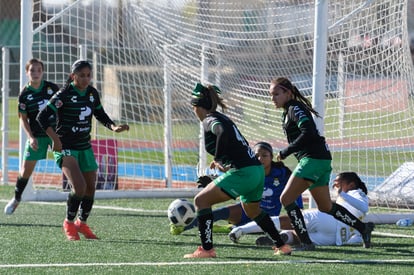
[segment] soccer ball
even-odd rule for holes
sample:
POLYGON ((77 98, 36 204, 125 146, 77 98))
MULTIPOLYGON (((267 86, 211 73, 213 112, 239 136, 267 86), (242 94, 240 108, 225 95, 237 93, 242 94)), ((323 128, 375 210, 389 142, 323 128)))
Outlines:
POLYGON ((181 226, 185 226, 188 225, 194 220, 195 216, 195 209, 193 204, 185 199, 176 199, 169 205, 167 213, 168 213, 168 217, 169 221, 175 225, 181 226))

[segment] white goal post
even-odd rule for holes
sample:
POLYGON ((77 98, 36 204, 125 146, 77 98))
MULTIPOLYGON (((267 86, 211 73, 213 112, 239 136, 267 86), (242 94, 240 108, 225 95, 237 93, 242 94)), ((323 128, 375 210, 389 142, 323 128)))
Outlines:
MULTIPOLYGON (((320 131, 324 134, 333 153, 333 175, 343 171, 356 171, 372 191, 405 162, 412 161, 414 144, 413 69, 408 42, 407 21, 407 0, 360 0, 338 1, 289 0, 273 1, 241 0, 218 1, 196 0, 118 0, 61 1, 41 0, 22 0, 22 10, 29 12, 22 19, 22 43, 21 66, 32 56, 42 59, 46 64, 45 78, 61 85, 69 73, 71 64, 81 56, 92 61, 94 68, 93 84, 101 93, 104 107, 117 122, 131 124, 130 132, 115 135, 97 124, 92 136, 96 141, 116 140, 117 176, 117 190, 99 190, 96 196, 142 196, 142 191, 152 196, 156 193, 184 196, 194 194, 198 163, 205 166, 206 158, 200 158, 200 131, 199 124, 188 103, 192 88, 196 82, 211 83, 220 86, 229 107, 227 113, 236 123, 251 144, 263 140, 271 143, 276 151, 286 145, 280 122, 280 112, 275 110, 269 99, 268 88, 271 79, 280 76, 288 76, 306 96, 310 96, 315 107, 323 116, 323 120, 317 121, 320 131)), ((52 199, 51 190, 62 194, 61 173, 51 159, 41 163, 32 178, 33 188, 27 199, 52 199)), ((296 161, 290 158, 286 162, 292 169, 296 161)), ((373 198, 373 207, 382 205, 373 198)))

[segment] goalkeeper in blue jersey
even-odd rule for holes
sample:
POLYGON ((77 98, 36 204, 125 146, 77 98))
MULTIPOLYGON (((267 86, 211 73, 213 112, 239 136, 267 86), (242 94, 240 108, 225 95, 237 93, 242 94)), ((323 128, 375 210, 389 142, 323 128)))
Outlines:
MULTIPOLYGON (((288 179, 291 174, 291 170, 285 166, 283 162, 277 162, 273 161, 273 150, 271 145, 266 142, 258 142, 253 148, 254 153, 265 169, 265 177, 263 195, 259 206, 271 216, 279 216, 281 209, 280 196, 286 184, 288 179)), ((229 226, 225 225, 218 225, 213 227, 213 232, 218 233, 230 233, 231 228, 235 226, 240 226, 252 221, 243 210, 241 203, 236 203, 213 210, 213 217, 214 221, 225 220, 229 222, 229 226)), ((183 231, 191 229, 198 226, 197 219, 194 219, 192 223, 187 226, 177 226, 173 224, 170 225, 170 230, 171 234, 176 235, 181 234, 183 231)), ((296 202, 300 208, 303 208, 302 196, 299 196, 296 202)))
POLYGON ((291 247, 284 243, 270 218, 268 214, 259 207, 262 196, 265 176, 263 167, 256 157, 248 143, 232 120, 222 113, 217 111, 217 107, 227 108, 220 96, 220 90, 216 87, 211 85, 205 86, 198 82, 192 93, 192 104, 194 113, 203 124, 206 151, 214 157, 210 165, 210 169, 218 169, 224 173, 203 189, 195 196, 194 201, 198 223, 198 227, 201 244, 193 253, 184 255, 184 258, 212 258, 217 256, 213 246, 213 235, 212 231, 214 220, 212 209, 212 205, 240 197, 241 204, 248 217, 255 221, 272 240, 275 246, 275 255, 291 255, 291 247))
POLYGON ((37 119, 39 123, 53 142, 53 149, 56 162, 70 182, 72 191, 68 194, 66 217, 63 224, 63 229, 68 240, 80 240, 79 233, 83 234, 88 239, 98 239, 86 223, 93 206, 98 165, 97 165, 91 145, 91 141, 92 115, 111 131, 122 132, 129 129, 128 125, 117 125, 109 118, 102 105, 97 90, 90 85, 92 74, 92 66, 87 60, 78 60, 72 66, 71 74, 64 87, 51 98, 46 107, 38 114, 37 119), (57 120, 56 131, 52 128, 48 118, 52 115, 56 115, 57 120))
MULTIPOLYGON (((51 140, 37 122, 36 117, 40 110, 45 107, 49 99, 58 91, 59 87, 55 84, 49 81, 43 80, 44 69, 44 65, 41 60, 33 58, 28 61, 25 66, 25 70, 29 80, 19 95, 18 100, 18 108, 19 118, 23 129, 27 136, 27 141, 24 150, 22 166, 16 182, 14 198, 5 206, 4 213, 8 215, 12 215, 21 201, 22 195, 38 161, 46 158, 48 149, 52 144, 51 140)), ((51 126, 54 127, 54 118, 51 116, 51 126)))

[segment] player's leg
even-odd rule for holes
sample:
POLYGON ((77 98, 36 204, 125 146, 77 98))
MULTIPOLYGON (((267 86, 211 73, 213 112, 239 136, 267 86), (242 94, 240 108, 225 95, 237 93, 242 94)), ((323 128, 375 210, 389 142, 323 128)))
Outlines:
MULTIPOLYGON (((237 243, 239 242, 240 238, 244 235, 248 234, 263 233, 263 232, 262 228, 255 222, 253 221, 233 228, 229 234, 229 237, 232 242, 237 243)), ((271 219, 277 230, 280 231, 281 225, 279 219, 280 218, 276 216, 272 216, 271 219)), ((289 220, 289 224, 290 223, 290 219, 286 216, 287 220, 289 220)))
POLYGON ((295 201, 297 197, 303 193, 307 189, 311 183, 304 179, 296 176, 292 174, 281 196, 281 201, 291 221, 291 223, 297 235, 300 239, 304 246, 308 246, 310 251, 312 248, 312 242, 309 236, 303 216, 301 210, 295 201))
POLYGON ((29 139, 27 140, 24 151, 24 156, 22 166, 18 177, 16 181, 14 198, 5 206, 4 211, 5 214, 9 215, 13 214, 15 210, 21 201, 22 195, 35 168, 37 161, 46 158, 47 150, 48 146, 50 142, 50 138, 46 137, 36 138, 37 146, 37 150, 34 150, 30 145, 29 139))
MULTIPOLYGON (((236 224, 240 222, 242 213, 242 209, 241 204, 235 204, 231 205, 225 206, 213 210, 213 221, 215 222, 220 220, 224 220, 227 221, 232 224, 236 224)), ((174 230, 170 230, 173 235, 178 235, 184 231, 189 230, 198 226, 198 220, 194 219, 190 224, 186 226, 181 230, 177 230, 176 234, 174 230)), ((216 226, 213 228, 213 232, 218 233, 228 233, 230 229, 231 228, 227 226, 223 226, 217 227, 216 226)), ((178 226, 174 226, 174 228, 176 227, 178 226)))
POLYGON ((251 202, 249 203, 242 203, 244 209, 247 215, 253 219, 266 235, 272 242, 275 246, 275 255, 291 255, 291 249, 289 245, 285 244, 280 235, 269 215, 259 207, 259 202, 251 202))
POLYGON ((201 191, 195 196, 194 201, 198 223, 199 234, 201 242, 201 246, 193 253, 184 255, 184 258, 206 258, 217 257, 213 247, 213 233, 212 229, 214 220, 213 221, 212 205, 232 199, 229 195, 222 191, 222 189, 215 184, 209 184, 201 191))
POLYGON ((264 170, 262 166, 253 166, 246 169, 245 174, 243 175, 246 181, 242 182, 240 190, 240 198, 244 211, 250 219, 256 222, 263 231, 273 242, 275 246, 275 255, 291 255, 291 250, 290 246, 286 245, 280 237, 279 233, 271 219, 268 213, 260 208, 260 202, 263 194, 264 178, 264 170))
POLYGON ((80 151, 78 157, 80 170, 82 171, 82 177, 84 178, 86 187, 85 192, 79 207, 79 212, 78 219, 75 224, 79 232, 83 234, 87 239, 99 239, 92 231, 87 224, 87 220, 92 210, 93 204, 94 203, 95 187, 97 175, 97 170, 98 166, 96 162, 92 148, 91 148, 87 150, 80 151))
POLYGON ((55 159, 59 167, 61 167, 63 173, 64 173, 71 185, 71 190, 68 196, 67 203, 66 213, 66 217, 63 224, 63 228, 68 240, 80 240, 79 236, 78 231, 75 225, 74 220, 76 218, 79 208, 81 202, 85 193, 86 188, 86 184, 81 171, 79 167, 77 157, 79 151, 71 150, 70 151, 54 152, 55 159))
POLYGON ((319 186, 314 188, 310 191, 318 206, 318 209, 321 211, 331 215, 336 219, 358 230, 361 234, 363 238, 365 248, 371 248, 371 233, 374 229, 374 224, 369 222, 370 223, 364 223, 356 217, 348 210, 344 207, 336 203, 332 203, 330 196, 329 190, 329 186, 319 186))
POLYGON ((38 161, 23 160, 22 168, 18 177, 16 181, 15 190, 13 199, 11 199, 5 207, 4 209, 4 213, 8 215, 12 215, 20 203, 22 196, 23 192, 25 189, 28 183, 30 177, 34 169, 37 162, 38 161))

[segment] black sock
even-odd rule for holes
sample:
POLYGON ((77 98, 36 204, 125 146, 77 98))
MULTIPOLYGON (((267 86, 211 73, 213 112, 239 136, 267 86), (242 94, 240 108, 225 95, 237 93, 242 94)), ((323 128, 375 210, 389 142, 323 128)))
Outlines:
POLYGON ((22 194, 24 190, 27 185, 29 179, 21 178, 23 177, 18 177, 16 182, 15 189, 15 199, 18 201, 20 201, 22 196, 22 194))
POLYGON ((266 212, 262 211, 254 220, 259 226, 267 236, 269 238, 273 241, 276 246, 276 247, 280 247, 284 245, 285 244, 281 238, 279 233, 274 225, 274 224, 270 217, 266 212))
POLYGON ((356 229, 361 233, 364 233, 365 229, 365 224, 362 222, 345 208, 337 203, 333 203, 331 210, 328 213, 338 220, 356 229))
POLYGON ((79 207, 80 204, 82 200, 83 199, 77 196, 73 193, 71 193, 68 195, 67 204, 67 208, 66 219, 70 221, 73 221, 75 218, 77 214, 79 207))
POLYGON ((302 213, 300 209, 295 202, 285 207, 285 209, 291 221, 291 223, 297 235, 302 243, 307 244, 311 244, 312 242, 310 239, 304 220, 302 213))
POLYGON ((80 204, 79 211, 79 218, 82 222, 86 222, 92 209, 93 204, 94 202, 94 198, 92 197, 88 197, 84 196, 80 204))
POLYGON ((206 208, 208 209, 203 209, 197 212, 199 234, 201 241, 203 249, 208 250, 212 249, 213 247, 213 238, 212 234, 213 218, 212 209, 210 208, 206 208))

